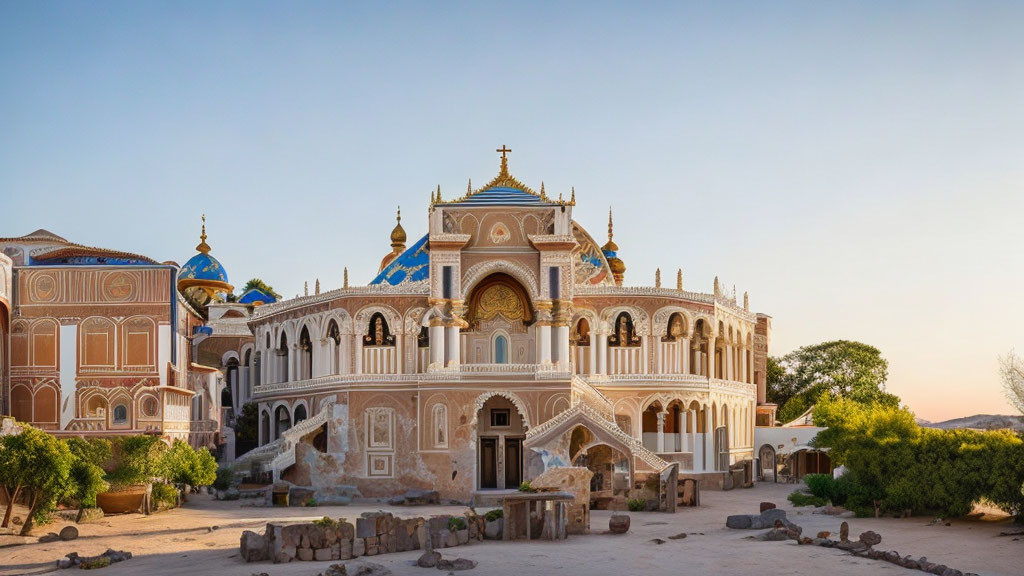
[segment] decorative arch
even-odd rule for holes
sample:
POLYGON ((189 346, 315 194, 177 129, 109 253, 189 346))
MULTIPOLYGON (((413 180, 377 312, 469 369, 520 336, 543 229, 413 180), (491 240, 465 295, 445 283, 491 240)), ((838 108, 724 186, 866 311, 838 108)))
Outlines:
POLYGON ((372 305, 361 308, 354 316, 355 329, 357 334, 364 336, 369 335, 370 321, 374 315, 379 314, 385 319, 393 335, 398 335, 402 328, 401 315, 393 307, 380 305, 372 305))
POLYGON ((623 312, 628 313, 633 321, 635 329, 637 335, 641 336, 649 334, 650 324, 650 320, 646 312, 641 308, 634 306, 614 306, 602 310, 601 317, 602 322, 613 328, 616 318, 623 312))
POLYGON ((120 325, 119 343, 122 366, 141 366, 155 368, 156 364, 157 331, 156 324, 152 318, 144 316, 134 316, 124 320, 120 325))
POLYGON ((19 383, 11 387, 11 414, 18 422, 32 422, 33 397, 31 389, 27 384, 19 383))
POLYGON ((664 336, 668 333, 668 325, 671 318, 674 314, 680 314, 685 321, 686 325, 686 329, 685 334, 688 336, 692 334, 694 329, 694 316, 692 312, 680 306, 666 306, 657 310, 652 317, 653 334, 664 336))
POLYGON ((492 390, 481 394, 474 400, 473 414, 471 426, 474 430, 477 427, 479 414, 487 400, 495 396, 500 396, 508 400, 513 403, 521 415, 523 420, 524 428, 529 429, 531 426, 530 416, 525 402, 516 394, 510 391, 498 390, 492 390))
POLYGON ((499 315, 511 322, 521 322, 528 325, 533 319, 533 312, 530 298, 526 291, 516 278, 503 273, 494 273, 480 281, 469 293, 470 297, 468 301, 466 320, 472 325, 482 320, 488 320, 499 315))
POLYGON ((31 349, 32 365, 39 367, 59 367, 57 352, 59 348, 59 326, 56 320, 50 318, 46 318, 33 323, 31 327, 31 349))
POLYGON ((507 260, 491 260, 473 265, 463 273, 463 279, 461 283, 461 298, 466 301, 476 285, 486 278, 496 273, 503 273, 515 279, 527 291, 530 301, 537 300, 539 292, 537 281, 533 272, 521 264, 507 260))

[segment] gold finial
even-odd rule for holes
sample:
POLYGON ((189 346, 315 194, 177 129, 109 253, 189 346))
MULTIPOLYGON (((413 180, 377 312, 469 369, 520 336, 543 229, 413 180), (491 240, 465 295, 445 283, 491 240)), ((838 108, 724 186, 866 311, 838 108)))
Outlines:
POLYGON ((467 191, 466 193, 467 197, 473 194, 472 184, 471 177, 468 181, 467 187, 467 191))
POLYGON ((441 192, 441 188, 439 183, 436 190, 436 202, 438 203, 442 202, 441 192))
POLYGON ((659 266, 656 270, 655 277, 655 287, 657 288, 661 288, 661 271, 659 266))
POLYGON ((559 198, 558 199, 559 203, 564 203, 564 200, 563 193, 560 192, 559 194, 559 198))
POLYGON ((721 295, 720 288, 719 280, 718 276, 715 276, 714 281, 714 294, 716 297, 721 295))
POLYGON ((397 255, 404 251, 407 235, 404 229, 401 225, 401 210, 399 205, 396 214, 396 225, 392 231, 390 237, 393 254, 397 255))
POLYGON ((609 210, 608 229, 608 237, 610 243, 613 238, 613 220, 612 209, 610 206, 609 210))
POLYGON ((304 281, 304 296, 309 296, 308 281, 304 281))
POLYGON ((746 290, 744 293, 743 302, 744 310, 748 310, 749 312, 749 294, 746 290))
POLYGON ((576 206, 575 205, 576 201, 575 196, 575 192, 574 187, 571 188, 571 192, 570 205, 576 206))
POLYGON ((201 253, 206 254, 210 252, 211 248, 206 242, 207 236, 205 228, 206 217, 205 214, 202 214, 202 229, 200 238, 201 240, 200 244, 196 246, 196 250, 201 253))
POLYGON ((399 224, 401 220, 401 213, 400 204, 397 208, 396 219, 399 224))
POLYGON ((498 175, 507 177, 508 175, 507 153, 513 151, 504 145, 499 149, 495 151, 501 153, 502 158, 501 163, 500 174, 498 175))
POLYGON ((545 185, 544 181, 541 182, 540 193, 541 197, 542 197, 546 196, 545 185))
POLYGON ((681 292, 683 289, 683 281, 682 270, 680 267, 677 271, 677 290, 681 292))
POLYGON ((349 276, 347 267, 344 268, 343 277, 343 288, 347 289, 348 287, 349 289, 349 276))
POLYGON ((315 294, 320 294, 320 283, 319 278, 316 278, 315 285, 315 294))

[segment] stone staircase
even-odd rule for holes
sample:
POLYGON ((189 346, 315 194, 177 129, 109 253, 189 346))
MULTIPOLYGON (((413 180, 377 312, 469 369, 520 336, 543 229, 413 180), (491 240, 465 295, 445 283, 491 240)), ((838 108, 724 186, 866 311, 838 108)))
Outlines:
POLYGON ((257 466, 264 471, 272 472, 274 482, 279 480, 282 472, 290 466, 295 465, 295 447, 303 438, 314 432, 327 422, 333 407, 333 403, 328 403, 315 415, 300 422, 283 433, 278 439, 248 452, 237 459, 231 465, 233 469, 240 470, 257 466))

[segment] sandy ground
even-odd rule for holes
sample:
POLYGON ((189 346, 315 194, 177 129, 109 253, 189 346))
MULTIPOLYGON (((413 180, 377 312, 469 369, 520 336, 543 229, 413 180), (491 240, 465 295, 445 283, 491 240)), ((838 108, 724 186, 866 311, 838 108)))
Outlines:
MULTIPOLYGON (((812 574, 847 575, 912 574, 891 564, 853 557, 839 550, 798 545, 794 542, 757 542, 743 538, 755 532, 724 529, 725 516, 736 513, 756 513, 759 501, 771 501, 790 511, 790 516, 809 536, 826 529, 837 535, 841 519, 793 509, 784 498, 794 486, 764 484, 748 490, 702 493, 703 506, 674 513, 633 513, 630 533, 620 536, 603 534, 611 512, 595 511, 592 517, 592 535, 571 537, 565 542, 486 542, 443 551, 446 556, 460 556, 478 561, 478 567, 466 575, 517 576, 560 574, 616 575, 623 574, 668 575, 742 574, 775 575, 812 574), (685 539, 670 540, 666 537, 686 532, 685 539), (655 538, 667 540, 663 545, 651 542, 655 538)), ((314 576, 332 562, 296 562, 276 565, 269 563, 245 564, 238 559, 239 536, 244 529, 261 530, 268 519, 313 519, 326 515, 352 519, 364 511, 381 509, 373 503, 343 507, 298 508, 282 509, 245 506, 245 501, 221 502, 196 496, 183 508, 151 516, 127 515, 106 518, 99 523, 80 526, 81 537, 75 541, 14 545, 10 537, 0 538, 0 576, 51 571, 54 561, 73 551, 86 555, 102 553, 107 547, 134 552, 134 558, 102 570, 104 575, 198 575, 243 576, 261 572, 277 575, 314 576)), ((850 519, 851 537, 869 529, 882 535, 881 549, 897 551, 984 575, 1024 576, 1024 537, 999 537, 1000 532, 1021 530, 1007 522, 954 520, 951 526, 929 524, 930 518, 903 519, 850 519)), ((366 559, 389 567, 396 575, 424 575, 438 572, 413 566, 419 551, 370 557, 366 559)), ((398 516, 424 516, 434 513, 461 513, 464 508, 448 507, 390 508, 398 516)), ((61 522, 38 529, 40 534, 61 529, 61 522)))

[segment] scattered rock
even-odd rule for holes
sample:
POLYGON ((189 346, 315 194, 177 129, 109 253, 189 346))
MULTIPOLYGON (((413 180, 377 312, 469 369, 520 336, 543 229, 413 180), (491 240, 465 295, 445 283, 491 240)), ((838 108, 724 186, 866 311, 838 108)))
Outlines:
POLYGON ((335 564, 330 566, 327 570, 319 574, 318 576, 347 576, 347 571, 344 565, 340 564, 335 564))
POLYGON ((814 510, 813 514, 819 514, 837 516, 842 516, 852 512, 840 506, 825 506, 814 510))
POLYGON ((613 514, 610 519, 609 524, 609 529, 612 534, 622 534, 628 532, 630 525, 630 516, 626 514, 613 514))
POLYGON ((848 523, 844 521, 841 525, 840 530, 840 541, 844 542, 848 541, 849 537, 849 527, 848 523))
POLYGON ((411 506, 434 505, 439 504, 440 499, 438 491, 433 490, 411 490, 392 498, 387 502, 391 505, 406 506, 411 506))
POLYGON ((665 544, 666 540, 659 538, 655 538, 648 541, 658 545, 665 544))
POLYGON ((868 547, 875 546, 881 542, 881 536, 875 532, 870 530, 861 534, 859 538, 860 542, 864 544, 868 547))
POLYGON ((14 516, 12 520, 13 525, 19 526, 23 524, 23 519, 19 516, 14 516))
POLYGON ((831 532, 827 531, 822 531, 817 533, 816 537, 820 539, 825 539, 829 538, 831 532))
POLYGON ((382 565, 369 562, 359 562, 348 566, 338 565, 331 566, 339 566, 348 571, 339 573, 337 576, 392 576, 392 572, 382 565))
POLYGON ((431 550, 424 552, 416 562, 416 566, 427 568, 436 567, 441 558, 441 553, 431 550))
POLYGON ((749 515, 731 515, 727 517, 726 523, 726 527, 732 529, 748 529, 752 528, 752 520, 753 516, 749 515))
POLYGON ((64 541, 69 541, 77 539, 79 537, 79 533, 78 529, 74 526, 69 525, 61 529, 59 533, 59 538, 64 541))
POLYGON ((684 539, 687 537, 687 533, 683 532, 672 536, 667 537, 672 540, 684 539))
POLYGON ((118 551, 108 549, 101 555, 90 557, 82 557, 76 552, 68 553, 64 559, 57 561, 58 568, 65 569, 77 566, 81 569, 94 569, 106 567, 112 564, 132 558, 132 552, 118 551))
POLYGON ((498 518, 491 521, 487 521, 485 525, 484 534, 485 538, 493 540, 498 540, 502 539, 503 533, 503 518, 498 518))
POLYGON ((442 559, 438 560, 437 567, 440 570, 447 570, 456 571, 467 570, 475 568, 477 564, 475 561, 463 558, 457 558, 453 560, 442 559))
POLYGON ((756 540, 765 541, 784 541, 789 539, 789 536, 786 530, 782 529, 773 529, 755 537, 756 540))
POLYGON ((764 512, 770 509, 775 509, 776 507, 775 503, 769 502, 761 502, 759 506, 759 512, 763 513, 764 512))
POLYGON ((59 535, 53 532, 49 532, 48 534, 39 537, 38 540, 39 543, 47 543, 54 542, 60 539, 59 535))
POLYGON ((91 523, 100 520, 105 516, 101 508, 95 507, 97 508, 83 508, 79 510, 75 521, 79 524, 91 523))

